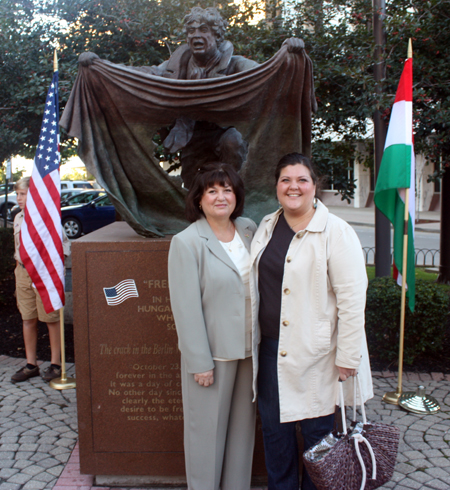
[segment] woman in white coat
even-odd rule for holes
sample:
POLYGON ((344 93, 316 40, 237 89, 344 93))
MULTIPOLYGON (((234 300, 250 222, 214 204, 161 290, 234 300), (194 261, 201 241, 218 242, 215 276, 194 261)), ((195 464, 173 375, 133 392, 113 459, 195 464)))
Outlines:
POLYGON ((212 164, 200 169, 187 196, 186 205, 187 217, 192 223, 187 229, 173 237, 169 253, 169 285, 171 302, 181 353, 182 389, 184 420, 184 443, 187 481, 189 490, 218 490, 220 483, 222 490, 249 490, 250 486, 254 440, 256 406, 252 401, 251 314, 249 281, 250 263, 250 243, 257 226, 253 221, 241 217, 244 205, 244 187, 241 178, 229 164, 212 164))
MULTIPOLYGON (((342 381, 359 372, 364 400, 373 396, 364 324, 364 316, 367 280, 362 249, 356 234, 348 224, 331 213, 316 197, 318 178, 310 160, 301 154, 294 153, 282 157, 275 171, 277 196, 280 204, 280 210, 263 218, 252 242, 252 262, 258 278, 252 290, 254 297, 254 318, 253 341, 254 387, 258 394, 258 405, 262 423, 266 462, 269 480, 269 490, 299 490, 298 452, 295 423, 300 422, 305 451, 333 429, 339 377, 342 381)), ((307 472, 303 469, 302 490, 316 489, 307 472)))

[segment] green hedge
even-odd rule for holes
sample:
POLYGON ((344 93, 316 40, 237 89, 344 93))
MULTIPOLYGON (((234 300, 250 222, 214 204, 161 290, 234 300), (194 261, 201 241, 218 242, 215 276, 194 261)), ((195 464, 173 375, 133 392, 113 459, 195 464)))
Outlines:
MULTIPOLYGON (((412 364, 416 358, 422 355, 431 355, 442 350, 442 343, 446 334, 449 312, 449 299, 448 288, 419 279, 416 283, 416 301, 414 314, 406 306, 404 345, 404 364, 412 364)), ((369 352, 376 352, 378 358, 382 360, 391 361, 398 359, 399 347, 400 319, 401 289, 392 278, 382 277, 370 280, 367 294, 366 317, 366 329, 369 346, 369 352)))
POLYGON ((15 265, 14 256, 14 245, 13 228, 0 228, 0 280, 4 279, 8 274, 12 273, 15 265))

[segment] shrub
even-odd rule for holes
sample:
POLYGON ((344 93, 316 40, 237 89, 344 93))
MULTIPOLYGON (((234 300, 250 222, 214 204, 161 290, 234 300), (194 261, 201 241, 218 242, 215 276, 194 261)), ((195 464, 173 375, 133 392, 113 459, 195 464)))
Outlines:
MULTIPOLYGON (((406 304, 404 343, 404 364, 412 364, 416 358, 422 355, 431 355, 441 350, 446 331, 449 312, 449 296, 446 288, 441 285, 421 280, 416 280, 416 301, 414 314, 406 304)), ((378 357, 382 360, 390 361, 398 359, 399 348, 400 320, 401 289, 392 278, 382 277, 370 280, 367 294, 366 317, 366 329, 370 352, 376 352, 378 357)))
POLYGON ((14 259, 14 245, 13 228, 0 228, 0 280, 3 280, 7 275, 11 273, 13 269, 15 264, 14 259))

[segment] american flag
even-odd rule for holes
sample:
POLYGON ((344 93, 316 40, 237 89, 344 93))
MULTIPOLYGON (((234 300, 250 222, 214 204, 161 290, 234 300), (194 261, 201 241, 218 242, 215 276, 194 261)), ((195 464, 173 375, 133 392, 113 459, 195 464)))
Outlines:
POLYGON ((64 306, 65 299, 64 290, 64 260, 62 242, 62 234, 60 200, 60 176, 59 172, 60 162, 59 137, 58 75, 55 70, 50 88, 47 95, 43 120, 28 193, 25 210, 25 216, 21 227, 20 240, 20 257, 42 300, 46 313, 57 310, 64 306))
POLYGON ((126 300, 132 297, 139 297, 139 295, 136 286, 135 281, 131 279, 120 281, 116 286, 107 288, 103 288, 106 300, 108 305, 112 306, 120 304, 126 300))

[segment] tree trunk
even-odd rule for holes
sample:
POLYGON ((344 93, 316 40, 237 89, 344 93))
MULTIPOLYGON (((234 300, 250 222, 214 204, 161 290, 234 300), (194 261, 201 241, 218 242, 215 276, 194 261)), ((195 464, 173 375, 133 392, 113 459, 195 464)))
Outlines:
MULTIPOLYGON (((385 217, 377 207, 375 213, 375 273, 376 277, 390 276, 391 272, 391 244, 390 240, 391 232, 390 223, 386 216, 385 217)), ((377 97, 381 97, 383 91, 382 80, 384 78, 385 66, 383 59, 383 53, 385 42, 385 34, 382 15, 385 11, 385 0, 374 0, 373 24, 374 38, 376 46, 374 56, 374 77, 376 84, 376 91, 377 97)), ((382 118, 379 102, 377 102, 377 108, 373 113, 375 144, 374 143, 375 157, 375 184, 377 180, 383 154, 386 136, 386 127, 382 118)))
POLYGON ((450 284, 450 170, 448 167, 443 176, 441 184, 441 215, 440 238, 440 260, 439 275, 437 281, 439 283, 450 284))

